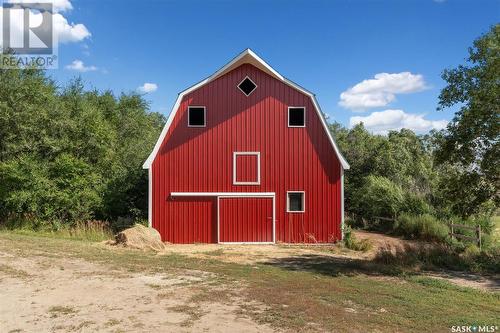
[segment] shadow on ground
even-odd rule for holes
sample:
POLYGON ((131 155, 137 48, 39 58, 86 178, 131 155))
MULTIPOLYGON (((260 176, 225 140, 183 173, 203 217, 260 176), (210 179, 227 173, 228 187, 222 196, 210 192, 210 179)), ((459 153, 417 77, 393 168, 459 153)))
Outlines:
POLYGON ((500 291, 500 275, 494 269, 481 274, 470 272, 470 263, 442 246, 426 246, 421 247, 407 246, 396 248, 380 248, 371 259, 360 259, 340 257, 327 254, 306 254, 268 260, 262 264, 294 271, 307 271, 333 277, 340 276, 352 276, 360 274, 371 276, 397 276, 403 273, 411 275, 423 275, 447 280, 459 285, 473 287, 493 291, 500 291))
POLYGON ((352 275, 362 274, 378 276, 379 275, 396 275, 402 272, 401 269, 380 264, 373 261, 330 256, 331 255, 309 254, 303 254, 305 255, 300 255, 282 258, 272 259, 263 263, 263 264, 282 268, 295 271, 309 271, 329 276, 352 275))

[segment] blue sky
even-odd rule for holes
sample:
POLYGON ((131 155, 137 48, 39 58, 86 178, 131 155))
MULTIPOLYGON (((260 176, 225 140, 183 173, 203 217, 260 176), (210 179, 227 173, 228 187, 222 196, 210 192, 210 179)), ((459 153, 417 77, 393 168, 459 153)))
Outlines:
POLYGON ((347 126, 363 119, 374 132, 384 133, 389 128, 410 127, 419 132, 441 127, 452 117, 453 111, 436 112, 437 96, 444 83, 440 77, 441 70, 463 63, 472 41, 500 20, 500 1, 436 1, 430 0, 364 1, 165 1, 57 0, 61 16, 67 20, 64 42, 59 49, 59 69, 48 71, 61 85, 79 74, 91 86, 100 89, 110 89, 117 93, 134 91, 147 82, 158 88, 144 95, 151 104, 151 110, 168 114, 179 92, 208 76, 247 47, 252 49, 283 75, 314 92, 328 117, 347 126), (347 92, 343 106, 339 104, 342 92, 347 92), (353 90, 348 89, 363 81, 370 79, 353 90))

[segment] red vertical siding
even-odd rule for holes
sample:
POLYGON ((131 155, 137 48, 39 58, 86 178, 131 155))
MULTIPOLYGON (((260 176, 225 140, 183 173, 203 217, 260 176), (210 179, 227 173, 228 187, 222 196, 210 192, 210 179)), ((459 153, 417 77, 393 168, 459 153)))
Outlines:
POLYGON ((258 159, 257 155, 234 155, 235 161, 234 161, 236 168, 236 182, 259 182, 258 172, 259 166, 258 159))
POLYGON ((219 202, 219 215, 220 237, 220 242, 272 242, 273 239, 272 234, 273 224, 272 226, 273 207, 272 198, 221 198, 219 202))
MULTIPOLYGON (((325 242, 339 240, 341 236, 340 224, 341 220, 341 166, 309 97, 250 65, 245 64, 192 92, 184 96, 179 108, 152 166, 153 172, 153 226, 160 231, 163 240, 177 243, 216 242, 216 198, 195 198, 189 199, 171 198, 170 192, 276 192, 276 241, 289 242, 325 242), (260 152, 260 185, 233 185, 233 152, 260 152), (207 126, 203 128, 187 127, 187 109, 188 105, 202 105, 206 107, 207 126), (305 213, 286 213, 286 191, 305 191, 305 213), (287 106, 306 106, 306 126, 302 128, 289 128, 287 121, 287 106), (247 74, 259 86, 248 98, 236 86, 247 74)), ((253 170, 249 167, 244 177, 253 177, 253 170)))

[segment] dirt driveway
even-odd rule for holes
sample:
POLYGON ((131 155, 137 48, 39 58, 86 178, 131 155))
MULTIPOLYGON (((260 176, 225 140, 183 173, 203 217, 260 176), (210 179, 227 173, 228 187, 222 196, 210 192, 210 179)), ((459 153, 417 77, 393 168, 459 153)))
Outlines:
MULTIPOLYGON (((3 235, 0 240, 0 332, 257 332, 261 333, 303 328, 307 331, 330 331, 320 328, 337 326, 341 317, 345 329, 340 331, 366 332, 362 317, 387 331, 400 331, 401 325, 407 325, 407 331, 415 331, 421 321, 401 322, 401 319, 418 310, 428 319, 439 323, 443 317, 431 318, 435 313, 432 307, 442 308, 439 302, 450 303, 446 300, 434 299, 434 294, 446 292, 451 302, 460 303, 457 299, 474 297, 479 313, 486 311, 485 318, 494 308, 482 299, 487 296, 497 302, 496 295, 461 290, 414 280, 408 280, 359 269, 362 263, 371 259, 376 250, 365 253, 351 251, 339 246, 235 245, 168 245, 164 253, 148 253, 101 244, 29 237, 3 235), (411 302, 404 297, 424 298, 422 293, 427 293, 429 301, 420 307, 404 308, 411 302)), ((436 275, 435 271, 433 277, 484 290, 498 290, 499 280, 473 276, 436 275)), ((373 237, 374 248, 398 246, 402 241, 381 235, 358 234, 359 238, 373 237)), ((448 316, 464 316, 460 307, 448 316)))
MULTIPOLYGON (((20 257, 8 252, 0 251, 0 282, 1 288, 0 315, 0 332, 162 332, 272 332, 270 327, 257 323, 242 314, 249 304, 238 296, 240 290, 234 285, 229 293, 230 298, 205 300, 204 294, 214 294, 220 287, 216 282, 217 277, 213 274, 196 270, 187 270, 170 274, 154 274, 134 273, 121 270, 111 270, 106 266, 74 258, 69 259, 38 254, 20 257)), ((212 259, 243 264, 251 264, 303 254, 324 253, 324 248, 287 246, 250 245, 169 245, 163 255, 178 254, 196 258, 212 259)), ((252 309, 265 309, 265 304, 252 304, 252 309)), ((225 284, 224 297, 228 294, 225 284)))
POLYGON ((196 300, 207 291, 218 287, 211 285, 214 277, 210 274, 198 271, 185 271, 180 274, 171 275, 163 274, 138 274, 115 270, 82 260, 41 257, 36 256, 20 258, 8 253, 0 253, 0 280, 1 290, 0 313, 0 332, 7 332, 153 332, 271 332, 270 328, 265 325, 259 325, 248 318, 239 314, 242 303, 238 296, 238 288, 233 290, 231 299, 212 301, 196 300))

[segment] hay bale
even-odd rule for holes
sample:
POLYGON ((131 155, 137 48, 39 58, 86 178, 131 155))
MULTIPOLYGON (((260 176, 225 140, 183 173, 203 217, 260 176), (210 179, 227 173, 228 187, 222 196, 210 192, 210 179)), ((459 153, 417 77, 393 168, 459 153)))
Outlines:
POLYGON ((115 236, 115 240, 117 245, 121 245, 132 248, 144 250, 150 249, 156 251, 163 251, 165 248, 165 244, 161 241, 161 237, 159 233, 156 229, 146 227, 142 225, 137 224, 130 228, 124 230, 120 232, 115 236))

